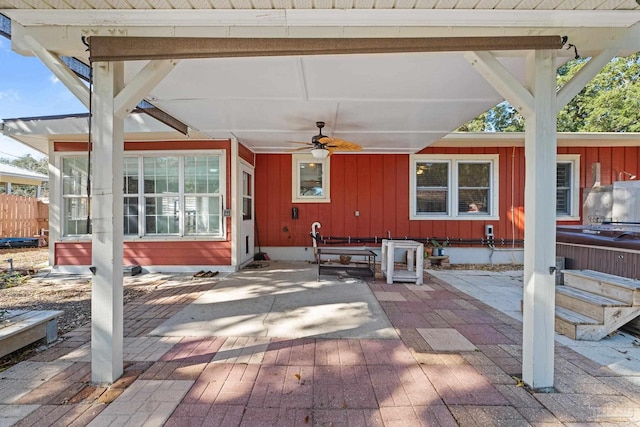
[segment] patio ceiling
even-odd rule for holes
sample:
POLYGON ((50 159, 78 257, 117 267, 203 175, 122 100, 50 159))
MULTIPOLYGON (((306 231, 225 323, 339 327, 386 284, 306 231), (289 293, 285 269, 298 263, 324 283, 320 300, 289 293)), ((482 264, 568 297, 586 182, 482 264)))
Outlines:
MULTIPOLYGON (((146 96, 147 100, 186 124, 193 130, 213 138, 235 137, 256 152, 281 154, 299 146, 289 141, 309 141, 317 132, 315 121, 327 122, 323 133, 361 144, 366 153, 414 153, 431 144, 504 99, 478 72, 462 52, 428 52, 343 55, 184 59, 146 96)), ((0 0, 0 12, 13 19, 13 49, 26 54, 31 52, 24 38, 30 36, 45 49, 60 55, 71 55, 89 61, 82 36, 279 38, 428 37, 511 37, 516 36, 567 35, 583 57, 609 49, 614 54, 627 54, 640 50, 637 23, 640 19, 640 6, 633 0, 538 0, 413 1, 389 3, 378 1, 368 3, 336 1, 319 4, 286 0, 277 4, 291 9, 275 8, 271 2, 219 1, 187 3, 174 1, 129 1, 126 5, 98 0, 87 2, 60 3, 56 11, 48 8, 54 3, 45 1, 0 0), (173 10, 137 10, 151 7, 178 8, 173 10), (113 11, 111 3, 123 9, 113 11)), ((524 82, 525 63, 529 50, 492 51, 497 61, 519 82, 524 82)), ((128 61, 125 68, 125 80, 129 83, 148 61, 128 61)), ((560 49, 558 53, 558 65, 572 58, 576 52, 572 49, 560 49)))

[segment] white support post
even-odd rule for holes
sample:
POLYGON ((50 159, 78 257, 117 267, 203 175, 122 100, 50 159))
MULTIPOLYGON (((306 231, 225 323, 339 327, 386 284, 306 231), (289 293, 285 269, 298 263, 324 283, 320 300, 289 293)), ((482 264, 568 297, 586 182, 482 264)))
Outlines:
MULTIPOLYGON (((48 173, 50 178, 49 183, 49 201, 60 200, 62 191, 61 185, 62 181, 61 174, 62 168, 61 159, 55 157, 54 142, 49 140, 48 149, 48 156, 49 160, 48 169, 48 173)), ((62 226, 61 203, 49 203, 49 220, 48 224, 49 232, 49 266, 55 266, 55 244, 61 236, 62 231, 61 228, 62 226)))
POLYGON ((524 291, 523 322, 523 381, 532 388, 538 390, 552 389, 554 382, 555 294, 555 270, 556 200, 556 169, 557 147, 556 112, 556 72, 554 64, 555 51, 542 50, 533 52, 527 60, 527 85, 535 100, 533 114, 525 118, 525 146, 526 168, 525 195, 524 291))
MULTIPOLYGON (((243 247, 241 228, 240 224, 242 220, 242 212, 241 199, 239 196, 241 181, 240 175, 239 143, 238 139, 233 135, 230 139, 230 151, 231 163, 231 169, 230 173, 231 181, 231 196, 230 200, 224 200, 225 206, 231 209, 231 237, 232 241, 231 250, 231 265, 235 272, 239 270, 242 258, 239 248, 243 247)), ((228 218, 223 218, 223 221, 228 221, 228 218)))
POLYGON ((6 182, 6 193, 7 195, 11 195, 12 193, 12 183, 10 182, 6 182))
POLYGON ((98 160, 92 168, 92 261, 95 271, 93 275, 92 291, 91 342, 92 381, 96 383, 113 383, 123 374, 123 202, 122 169, 124 146, 124 120, 115 114, 114 99, 123 87, 124 66, 122 62, 99 62, 94 64, 94 104, 93 115, 94 119, 93 158, 98 160))

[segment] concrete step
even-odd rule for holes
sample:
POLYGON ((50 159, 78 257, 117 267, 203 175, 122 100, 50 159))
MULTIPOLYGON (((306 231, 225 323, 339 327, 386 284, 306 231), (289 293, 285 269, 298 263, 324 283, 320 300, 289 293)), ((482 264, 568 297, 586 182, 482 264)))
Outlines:
POLYGON ((563 270, 564 282, 565 286, 568 286, 606 297, 632 305, 640 305, 640 281, 590 270, 563 270))
POLYGON ((601 323, 605 322, 605 307, 629 307, 630 304, 580 289, 571 287, 566 285, 556 286, 556 305, 580 314, 594 319, 601 323))

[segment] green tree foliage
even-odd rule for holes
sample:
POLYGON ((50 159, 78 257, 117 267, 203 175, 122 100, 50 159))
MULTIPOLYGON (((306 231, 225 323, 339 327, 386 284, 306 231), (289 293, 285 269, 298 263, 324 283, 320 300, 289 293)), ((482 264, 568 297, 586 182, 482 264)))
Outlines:
POLYGON ((46 175, 48 175, 48 167, 49 163, 47 158, 45 157, 38 159, 34 158, 29 153, 12 161, 7 161, 7 159, 1 159, 2 162, 11 164, 18 167, 46 175))
MULTIPOLYGON (((597 76, 566 106, 558 114, 557 128, 559 132, 640 132, 640 52, 628 57, 618 57, 609 62, 597 76)), ((524 131, 524 119, 509 103, 503 102, 458 129, 458 131, 469 132, 491 131, 498 132, 524 131)), ((578 58, 558 68, 557 87, 561 87, 572 78, 589 59, 578 58)))

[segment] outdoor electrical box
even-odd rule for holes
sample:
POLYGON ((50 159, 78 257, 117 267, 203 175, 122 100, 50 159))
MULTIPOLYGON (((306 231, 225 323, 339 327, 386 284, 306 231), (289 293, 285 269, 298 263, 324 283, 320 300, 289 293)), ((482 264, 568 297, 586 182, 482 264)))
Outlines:
POLYGON ((292 218, 293 220, 297 220, 299 216, 298 209, 297 207, 293 207, 292 210, 292 218))
POLYGON ((485 236, 488 238, 493 238, 494 236, 494 227, 492 224, 489 224, 485 225, 485 236))

